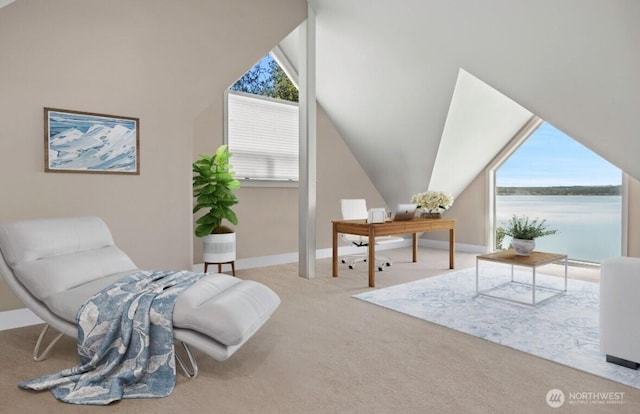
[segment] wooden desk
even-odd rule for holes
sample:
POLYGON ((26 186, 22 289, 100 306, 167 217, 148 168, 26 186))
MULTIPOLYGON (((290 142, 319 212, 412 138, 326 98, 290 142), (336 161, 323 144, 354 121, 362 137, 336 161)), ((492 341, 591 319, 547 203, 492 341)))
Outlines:
POLYGON ((333 262, 333 277, 338 277, 338 233, 351 234, 365 236, 369 237, 368 262, 369 287, 375 287, 375 236, 395 235, 412 233, 412 246, 413 254, 412 261, 417 263, 417 233, 444 230, 449 230, 449 268, 454 270, 455 250, 455 219, 431 219, 415 218, 407 221, 397 221, 381 223, 367 223, 366 220, 338 220, 332 221, 333 227, 333 237, 332 242, 333 250, 332 254, 333 262))

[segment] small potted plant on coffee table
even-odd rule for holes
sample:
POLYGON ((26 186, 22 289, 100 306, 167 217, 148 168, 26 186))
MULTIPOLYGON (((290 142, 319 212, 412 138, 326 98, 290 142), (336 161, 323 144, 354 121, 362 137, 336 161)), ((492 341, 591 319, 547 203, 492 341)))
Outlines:
POLYGON ((535 248, 535 238, 556 234, 557 230, 553 229, 549 229, 545 219, 541 220, 537 218, 531 221, 526 215, 518 216, 514 214, 511 218, 504 230, 504 234, 512 237, 511 245, 517 255, 524 256, 529 256, 535 248))

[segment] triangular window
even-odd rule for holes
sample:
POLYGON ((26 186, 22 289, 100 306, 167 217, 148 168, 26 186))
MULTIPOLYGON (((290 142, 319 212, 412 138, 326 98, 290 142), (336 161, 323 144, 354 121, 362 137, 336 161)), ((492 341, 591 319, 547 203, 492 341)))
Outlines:
POLYGON ((225 139, 233 156, 234 169, 238 178, 242 180, 292 182, 298 181, 298 91, 285 72, 269 53, 230 87, 226 94, 225 118, 225 139))
POLYGON ((557 234, 536 239, 536 250, 568 254, 570 260, 585 262, 600 262, 604 257, 621 255, 622 207, 622 171, 550 124, 543 122, 509 157, 496 171, 496 248, 508 248, 508 240, 503 241, 501 229, 514 214, 518 216, 525 215, 532 219, 546 220, 550 228, 558 230, 557 234))

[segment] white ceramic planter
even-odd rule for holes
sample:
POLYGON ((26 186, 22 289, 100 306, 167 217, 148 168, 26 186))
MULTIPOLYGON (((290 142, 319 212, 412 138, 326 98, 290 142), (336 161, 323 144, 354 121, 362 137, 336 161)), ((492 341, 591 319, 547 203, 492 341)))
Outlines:
POLYGON ((513 248, 517 255, 524 256, 529 256, 535 248, 535 240, 512 239, 511 244, 513 248))
POLYGON ((203 260, 207 263, 225 263, 237 260, 236 259, 236 233, 226 233, 222 234, 213 234, 203 237, 203 260))

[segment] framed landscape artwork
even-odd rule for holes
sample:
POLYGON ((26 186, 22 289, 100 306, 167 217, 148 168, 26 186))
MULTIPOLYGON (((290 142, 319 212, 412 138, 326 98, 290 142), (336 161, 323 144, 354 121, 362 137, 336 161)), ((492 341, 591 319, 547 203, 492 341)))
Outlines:
POLYGON ((44 108, 45 172, 66 172, 120 174, 139 174, 139 119, 129 117, 108 115, 51 108, 44 108))

